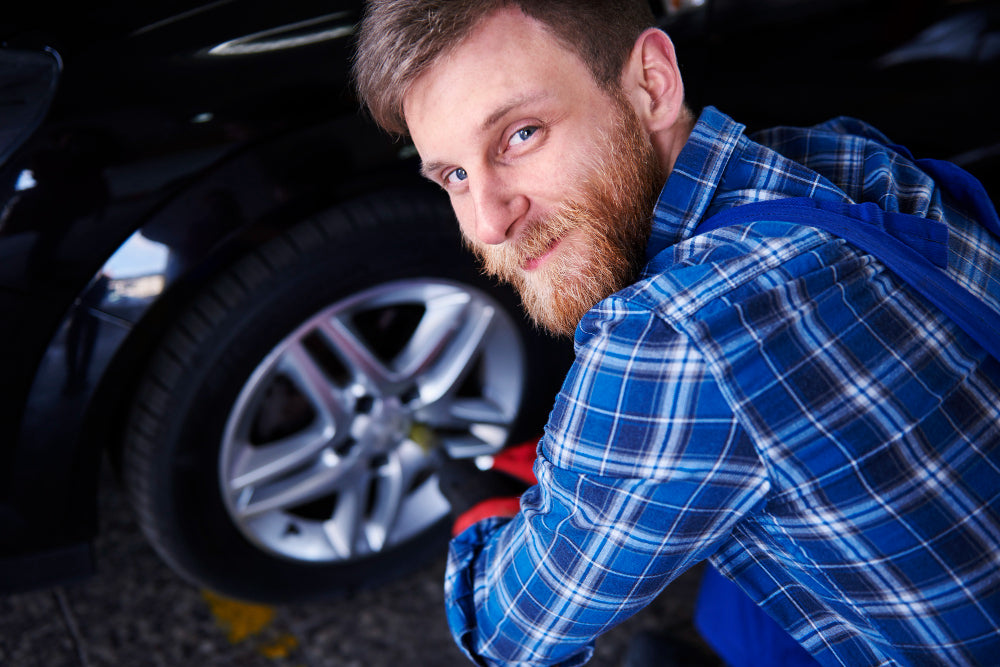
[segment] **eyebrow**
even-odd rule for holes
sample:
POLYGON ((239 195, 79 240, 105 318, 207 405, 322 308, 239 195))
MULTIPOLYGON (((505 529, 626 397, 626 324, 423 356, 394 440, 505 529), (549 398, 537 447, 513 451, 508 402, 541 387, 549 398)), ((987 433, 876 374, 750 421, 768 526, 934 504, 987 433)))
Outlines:
POLYGON ((435 175, 439 171, 446 166, 446 163, 440 162, 431 162, 427 163, 422 161, 419 170, 420 174, 426 179, 437 182, 435 175))
MULTIPOLYGON (((492 112, 480 125, 480 133, 487 132, 513 110, 520 106, 536 102, 549 96, 549 91, 544 89, 530 91, 509 100, 492 112)), ((422 162, 419 170, 422 176, 432 181, 436 180, 433 175, 449 164, 444 162, 433 161, 431 162, 422 162)))
POLYGON ((549 91, 542 89, 540 90, 528 92, 510 100, 498 108, 486 118, 480 127, 480 132, 485 132, 495 125, 507 115, 511 111, 517 107, 536 102, 544 98, 549 96, 549 91))

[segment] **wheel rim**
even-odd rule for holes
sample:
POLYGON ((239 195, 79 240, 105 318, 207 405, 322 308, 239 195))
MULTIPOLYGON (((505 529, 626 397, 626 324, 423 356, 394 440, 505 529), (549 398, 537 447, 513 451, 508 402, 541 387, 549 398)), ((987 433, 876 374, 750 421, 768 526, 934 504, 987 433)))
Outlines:
POLYGON ((465 458, 495 452, 505 443, 520 405, 525 380, 524 353, 516 323, 491 296, 467 285, 439 280, 421 279, 381 284, 331 305, 302 324, 274 348, 250 375, 228 416, 220 454, 220 486, 227 509, 239 531, 264 550, 293 560, 317 562, 349 561, 378 554, 427 530, 445 516, 450 508, 438 488, 433 472, 444 454, 465 458))

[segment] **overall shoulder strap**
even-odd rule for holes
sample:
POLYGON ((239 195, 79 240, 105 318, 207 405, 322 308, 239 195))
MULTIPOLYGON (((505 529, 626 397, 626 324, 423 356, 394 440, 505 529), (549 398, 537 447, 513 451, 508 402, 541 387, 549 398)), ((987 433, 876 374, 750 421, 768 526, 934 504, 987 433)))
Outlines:
POLYGON ((981 182, 970 173, 953 163, 942 160, 928 158, 916 159, 905 146, 892 144, 888 146, 912 160, 920 169, 933 178, 943 192, 996 237, 1000 240, 1000 218, 994 205, 981 182))
POLYGON ((699 234, 725 227, 763 221, 783 222, 822 229, 838 236, 859 249, 876 257, 896 275, 942 311, 995 358, 1000 359, 1000 314, 964 288, 946 273, 948 254, 948 229, 945 223, 908 214, 884 212, 873 203, 851 204, 818 201, 806 198, 794 198, 782 200, 752 203, 728 209, 705 220, 696 228, 695 233, 699 234))

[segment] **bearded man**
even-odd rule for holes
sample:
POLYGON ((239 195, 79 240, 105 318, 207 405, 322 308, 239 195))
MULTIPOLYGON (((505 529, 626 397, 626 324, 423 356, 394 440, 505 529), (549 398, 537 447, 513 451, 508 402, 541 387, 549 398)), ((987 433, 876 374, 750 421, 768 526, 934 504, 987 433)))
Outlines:
POLYGON ((740 124, 710 106, 696 117, 686 106, 672 41, 655 24, 644 2, 379 0, 370 5, 360 32, 355 74, 361 98, 384 129, 413 139, 425 176, 448 192, 464 237, 488 271, 517 286, 533 319, 554 333, 574 336, 576 356, 537 448, 536 482, 510 511, 473 521, 452 541, 446 585, 449 621, 460 645, 478 664, 583 664, 597 636, 648 604, 681 572, 706 559, 739 586, 822 664, 987 664, 1000 655, 1000 374, 995 341, 938 294, 961 291, 964 307, 1000 311, 1000 240, 982 225, 999 226, 994 208, 976 186, 951 187, 952 171, 914 160, 868 124, 842 118, 808 129, 778 128, 748 137, 740 124), (854 236, 857 229, 895 232, 915 219, 932 227, 937 249, 924 249, 920 232, 902 236, 951 287, 923 290, 893 258, 854 236), (703 221, 736 211, 751 219, 698 234, 703 221), (793 222, 758 202, 797 202, 793 222), (836 233, 816 225, 833 216, 836 233))

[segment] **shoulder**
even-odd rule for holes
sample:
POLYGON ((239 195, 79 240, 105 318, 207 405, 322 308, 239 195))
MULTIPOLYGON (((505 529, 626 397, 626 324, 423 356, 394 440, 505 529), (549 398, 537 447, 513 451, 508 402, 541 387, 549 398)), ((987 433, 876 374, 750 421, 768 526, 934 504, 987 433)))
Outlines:
POLYGON ((808 128, 778 126, 751 134, 753 140, 788 159, 820 174, 844 192, 852 202, 875 202, 884 210, 891 212, 903 212, 927 217, 931 215, 933 194, 936 187, 934 180, 920 169, 907 149, 897 144, 875 127, 861 120, 849 117, 838 117, 808 128))
POLYGON ((851 150, 855 147, 867 144, 886 147, 892 145, 891 140, 877 128, 861 120, 844 115, 809 127, 779 126, 753 132, 748 135, 752 140, 785 153, 794 153, 801 157, 814 153, 851 150))
POLYGON ((577 327, 574 341, 576 358, 569 378, 595 373, 606 378, 611 374, 617 379, 641 379, 649 376, 653 382, 658 376, 657 366, 675 354, 684 354, 675 351, 689 346, 689 341, 665 319, 656 295, 650 291, 648 281, 642 281, 602 300, 586 313, 577 327))
POLYGON ((587 313, 577 330, 577 356, 555 401, 546 429, 542 449, 547 460, 555 467, 568 473, 623 479, 667 480, 697 468, 703 476, 710 470, 719 454, 722 444, 735 437, 732 409, 718 388, 704 357, 689 337, 671 326, 643 295, 627 289, 604 300, 587 313))
POLYGON ((623 294, 635 307, 642 306, 675 329, 691 333, 687 323, 704 315, 704 310, 735 303, 765 291, 781 290, 783 286, 834 266, 858 260, 858 252, 833 235, 812 227, 763 220, 749 224, 724 228, 691 237, 662 251, 652 258, 645 269, 644 278, 623 294))

